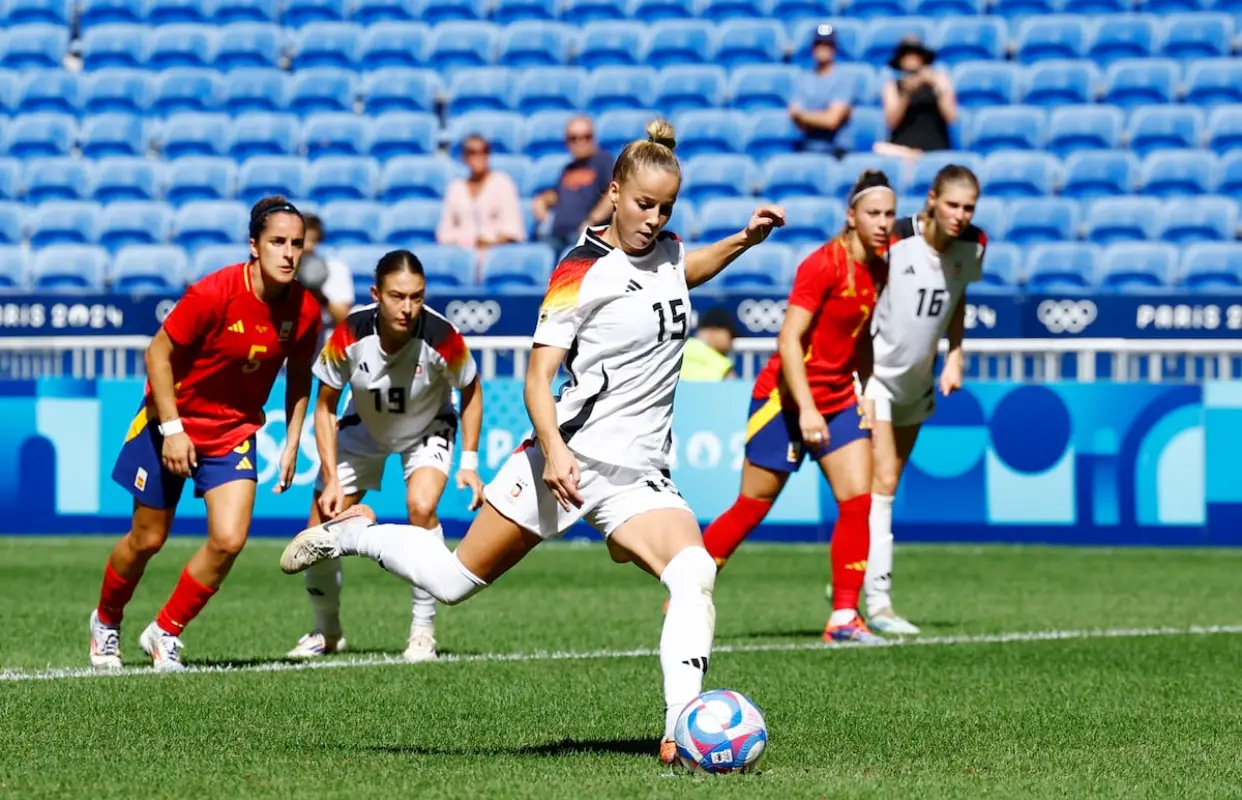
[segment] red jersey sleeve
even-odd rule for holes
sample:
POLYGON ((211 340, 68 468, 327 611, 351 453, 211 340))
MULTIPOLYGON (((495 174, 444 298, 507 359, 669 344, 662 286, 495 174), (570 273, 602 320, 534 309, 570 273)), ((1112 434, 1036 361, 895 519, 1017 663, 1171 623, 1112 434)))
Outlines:
POLYGON ((221 288, 218 278, 214 273, 191 285, 163 322, 163 328, 171 340, 180 347, 186 347, 202 339, 219 324, 219 313, 227 304, 228 296, 221 288))
POLYGON ((835 266, 829 257, 827 247, 821 247, 810 254, 798 268, 789 298, 789 304, 803 308, 814 314, 821 310, 835 282, 835 266))

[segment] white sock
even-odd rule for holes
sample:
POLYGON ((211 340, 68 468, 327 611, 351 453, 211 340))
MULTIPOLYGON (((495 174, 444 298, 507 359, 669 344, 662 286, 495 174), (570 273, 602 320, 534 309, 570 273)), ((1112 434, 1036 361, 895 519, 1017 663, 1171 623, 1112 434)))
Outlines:
POLYGON ((339 539, 342 555, 359 555, 371 558, 379 563, 382 568, 427 591, 440 602, 454 604, 462 601, 486 586, 485 582, 471 573, 445 545, 441 533, 439 537, 431 531, 410 525, 380 524, 371 526, 353 525, 344 526, 339 539))
POLYGON ((893 543, 892 522, 893 496, 873 494, 869 521, 870 525, 870 544, 867 568, 864 581, 864 591, 868 613, 891 607, 891 575, 893 563, 893 543))
POLYGON ((326 636, 339 638, 341 634, 340 611, 340 596, 343 579, 340 558, 317 563, 305 571, 305 583, 309 600, 315 616, 315 629, 326 636))
MULTIPOLYGON (((416 586, 412 586, 412 617, 411 632, 415 629, 433 629, 436 612, 436 600, 429 592, 416 586)), ((429 529, 442 543, 444 538, 442 526, 437 525, 435 529, 429 529)))
POLYGON ((714 635, 715 613, 713 598, 716 564, 704 548, 695 546, 684 550, 674 557, 665 568, 661 581, 669 590, 669 603, 660 640, 660 660, 663 673, 666 710, 665 739, 672 739, 676 722, 683 708, 701 693, 703 680, 707 670, 714 635))

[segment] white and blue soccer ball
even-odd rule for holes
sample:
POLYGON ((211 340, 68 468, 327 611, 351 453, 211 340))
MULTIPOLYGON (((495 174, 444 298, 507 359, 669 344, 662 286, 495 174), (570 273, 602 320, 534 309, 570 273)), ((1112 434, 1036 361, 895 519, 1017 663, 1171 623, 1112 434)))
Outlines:
POLYGON ((741 693, 730 690, 712 690, 703 693, 684 708, 677 721, 674 736, 679 760, 692 773, 726 774, 756 771, 767 749, 768 734, 764 716, 754 703, 741 693))

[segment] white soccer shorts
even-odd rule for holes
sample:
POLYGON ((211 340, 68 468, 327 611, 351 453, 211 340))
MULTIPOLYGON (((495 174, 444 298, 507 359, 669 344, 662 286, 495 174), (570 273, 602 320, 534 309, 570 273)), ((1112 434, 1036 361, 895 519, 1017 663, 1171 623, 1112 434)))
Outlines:
POLYGON ((646 512, 661 509, 690 509, 670 478, 658 471, 646 472, 596 462, 578 457, 580 471, 579 492, 584 501, 582 506, 565 512, 542 479, 545 463, 544 455, 537 443, 511 455, 485 489, 485 497, 502 515, 544 539, 558 538, 577 522, 583 519, 606 538, 628 520, 646 512))
POLYGON ((867 382, 863 394, 864 398, 874 402, 876 421, 889 422, 895 427, 908 427, 921 424, 934 414, 936 403, 935 385, 931 384, 921 385, 912 391, 885 383, 872 376, 867 382))
MULTIPOLYGON (((362 425, 346 427, 339 432, 337 444, 337 475, 343 494, 347 496, 366 491, 381 490, 382 477, 387 459, 393 452, 376 443, 362 425)), ((425 431, 415 444, 400 453, 403 467, 403 476, 407 481, 418 468, 429 467, 450 475, 456 431, 452 425, 437 421, 425 431)), ((316 482, 316 491, 322 491, 323 483, 321 475, 316 482)))

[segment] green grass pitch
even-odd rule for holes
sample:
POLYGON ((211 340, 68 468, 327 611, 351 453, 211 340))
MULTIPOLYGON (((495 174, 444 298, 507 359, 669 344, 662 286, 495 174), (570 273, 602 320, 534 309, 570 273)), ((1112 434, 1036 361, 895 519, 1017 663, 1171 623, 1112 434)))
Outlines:
MULTIPOLYGON (((300 577, 283 576, 276 565, 282 541, 252 540, 218 597, 184 635, 187 663, 220 669, 180 675, 85 676, 87 623, 111 540, 7 538, 0 548, 0 797, 375 798, 489 798, 1236 797, 1242 784, 1241 610, 1236 599, 1242 552, 943 546, 898 548, 898 609, 924 625, 924 645, 821 649, 827 557, 822 546, 750 546, 742 549, 717 583, 717 652, 705 685, 746 692, 766 712, 772 740, 762 775, 696 778, 658 766, 654 754, 663 719, 658 658, 663 588, 634 567, 613 565, 600 545, 549 544, 480 596, 438 615, 442 664, 397 664, 409 618, 409 589, 365 560, 347 560, 343 616, 351 652, 333 659, 337 668, 295 669, 280 658, 311 623, 300 577)), ((197 539, 176 539, 155 559, 127 614, 122 649, 130 664, 143 664, 136 637, 164 600, 197 539)))

